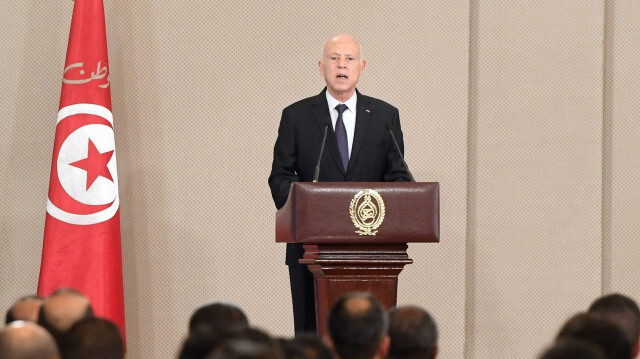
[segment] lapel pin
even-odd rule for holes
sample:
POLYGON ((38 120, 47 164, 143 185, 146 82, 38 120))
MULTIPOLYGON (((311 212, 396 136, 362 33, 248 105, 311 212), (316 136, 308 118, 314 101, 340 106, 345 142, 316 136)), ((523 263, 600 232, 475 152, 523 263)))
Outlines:
POLYGON ((364 110, 368 113, 372 112, 368 109, 364 110))

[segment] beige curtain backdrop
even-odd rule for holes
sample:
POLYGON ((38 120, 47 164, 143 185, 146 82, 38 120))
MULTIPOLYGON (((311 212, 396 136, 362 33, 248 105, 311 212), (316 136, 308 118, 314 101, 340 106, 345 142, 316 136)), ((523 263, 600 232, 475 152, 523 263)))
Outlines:
MULTIPOLYGON (((323 42, 336 33, 347 32, 360 39, 368 65, 359 85, 360 92, 389 101, 400 109, 408 162, 417 180, 441 183, 441 243, 410 245, 409 253, 414 262, 401 273, 398 303, 424 305, 437 320, 441 332, 440 359, 533 358, 549 344, 566 318, 583 309, 600 294, 617 290, 640 300, 638 280, 640 154, 640 4, 633 1, 611 0, 505 1, 501 0, 365 1, 105 1, 120 189, 129 359, 174 357, 186 332, 188 317, 195 308, 211 301, 228 301, 243 307, 253 324, 279 336, 291 336, 293 329, 284 246, 274 242, 274 208, 267 184, 273 145, 282 108, 296 100, 319 93, 324 84, 317 68, 323 42)), ((54 129, 73 1, 5 1, 0 1, 0 308, 5 311, 16 297, 35 292, 38 277, 54 129)))

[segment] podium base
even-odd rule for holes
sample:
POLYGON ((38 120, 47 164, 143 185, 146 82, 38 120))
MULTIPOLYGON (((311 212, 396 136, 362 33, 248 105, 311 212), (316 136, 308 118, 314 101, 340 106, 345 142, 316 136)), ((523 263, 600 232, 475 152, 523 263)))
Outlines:
POLYGON ((354 291, 367 291, 371 293, 387 308, 396 307, 398 276, 404 266, 413 262, 406 253, 408 247, 406 243, 379 244, 304 244, 305 254, 299 262, 306 265, 314 276, 314 281, 316 293, 316 319, 318 335, 322 336, 327 333, 327 320, 329 311, 334 302, 343 294, 354 291))

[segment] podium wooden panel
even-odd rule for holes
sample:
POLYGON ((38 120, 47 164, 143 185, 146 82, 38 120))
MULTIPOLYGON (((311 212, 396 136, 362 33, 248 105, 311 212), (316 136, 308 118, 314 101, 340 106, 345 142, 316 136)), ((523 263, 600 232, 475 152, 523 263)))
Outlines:
POLYGON ((439 242, 439 184, 434 182, 421 183, 411 182, 338 182, 308 183, 300 182, 292 184, 287 202, 276 214, 276 242, 302 243, 305 250, 304 257, 299 262, 307 265, 314 276, 316 292, 316 314, 318 334, 324 335, 327 330, 326 320, 330 307, 339 296, 349 291, 370 291, 388 308, 396 305, 398 276, 406 264, 412 263, 406 252, 408 242, 439 242), (376 190, 384 204, 384 219, 380 224, 375 235, 363 235, 356 233, 358 229, 352 220, 350 208, 353 199, 359 192, 366 189, 376 190))

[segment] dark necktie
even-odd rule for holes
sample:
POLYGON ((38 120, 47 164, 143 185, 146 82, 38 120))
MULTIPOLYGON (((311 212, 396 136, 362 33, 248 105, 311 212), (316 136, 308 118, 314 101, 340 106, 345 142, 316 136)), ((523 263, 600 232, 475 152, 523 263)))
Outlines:
POLYGON ((340 104, 335 107, 338 112, 338 117, 336 122, 335 129, 336 138, 342 161, 344 172, 345 170, 346 173, 349 159, 348 144, 347 134, 345 126, 343 122, 343 113, 348 107, 344 104, 340 104))

